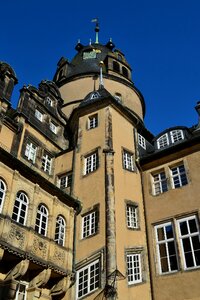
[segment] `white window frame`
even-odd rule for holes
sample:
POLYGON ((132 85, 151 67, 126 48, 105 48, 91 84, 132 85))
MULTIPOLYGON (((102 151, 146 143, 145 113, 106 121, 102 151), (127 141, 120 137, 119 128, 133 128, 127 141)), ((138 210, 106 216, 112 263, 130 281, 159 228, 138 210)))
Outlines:
POLYGON ((66 222, 64 218, 60 215, 59 215, 56 220, 55 238, 55 242, 58 244, 62 246, 64 246, 65 242, 66 226, 66 222))
POLYGON ((44 116, 44 115, 40 110, 36 109, 35 110, 35 117, 41 122, 43 122, 44 116))
POLYGON ((163 134, 161 137, 160 136, 157 140, 157 145, 158 149, 164 148, 165 147, 169 145, 169 140, 168 133, 163 134))
POLYGON ((171 167, 170 166, 171 183, 173 189, 175 189, 184 186, 188 184, 188 180, 185 167, 183 163, 181 163, 175 166, 171 167), (183 168, 183 171, 180 171, 180 168, 183 168), (183 181, 186 179, 186 182, 183 181))
POLYGON ((14 204, 12 216, 12 220, 17 221, 15 222, 22 224, 20 225, 25 225, 27 217, 27 213, 29 201, 27 195, 23 192, 18 192, 16 196, 16 198, 14 204))
POLYGON ((174 130, 170 131, 170 134, 172 143, 174 143, 178 141, 183 140, 184 138, 183 130, 177 129, 178 130, 174 130))
POLYGON ((98 114, 94 114, 88 117, 88 130, 93 129, 97 127, 98 127, 98 114))
POLYGON ((58 126, 52 121, 50 121, 49 126, 50 130, 55 134, 57 134, 58 130, 58 126))
POLYGON ((124 169, 131 171, 135 171, 134 170, 133 155, 134 154, 126 150, 123 150, 123 165, 124 169))
POLYGON ((139 227, 138 209, 138 206, 133 204, 126 204, 126 217, 127 227, 131 229, 138 229, 139 227))
POLYGON ((59 175, 58 184, 59 188, 64 189, 71 186, 72 180, 72 173, 66 173, 68 174, 64 174, 60 176, 59 175))
POLYGON ((126 256, 127 271, 127 275, 128 285, 137 284, 142 282, 142 274, 141 257, 142 253, 128 253, 126 256))
POLYGON ((4 202, 6 194, 6 192, 7 188, 5 183, 1 178, 0 181, 0 214, 2 211, 4 202))
POLYGON ((90 173, 95 171, 98 167, 98 152, 96 151, 92 153, 91 154, 86 156, 84 159, 84 175, 86 175, 90 173))
POLYGON ((138 133, 138 143, 145 151, 146 149, 146 141, 144 137, 138 133))
POLYGON ((100 284, 100 260, 98 259, 85 266, 77 271, 77 275, 76 294, 76 299, 80 299, 89 294, 93 292, 99 288, 100 284))
POLYGON ((155 228, 156 244, 156 249, 158 260, 159 275, 160 274, 164 274, 173 273, 178 271, 178 257, 177 253, 176 244, 175 234, 172 222, 166 222, 168 223, 163 223, 158 225, 153 228, 155 228), (168 271, 164 272, 163 272, 162 268, 160 250, 160 245, 165 245, 166 256, 167 262, 168 271), (174 244, 175 254, 172 256, 175 256, 177 265, 177 269, 173 270, 172 269, 172 265, 170 259, 171 256, 169 252, 169 244, 173 242, 174 244), (164 233, 164 239, 160 240, 159 239, 158 234, 158 230, 161 229, 161 227, 164 233), (173 237, 167 237, 167 227, 169 227, 169 225, 172 229, 173 237))
POLYGON ((52 165, 52 157, 51 157, 46 153, 44 153, 42 159, 42 170, 47 173, 49 174, 51 173, 52 165))
MULTIPOLYGON (((193 244, 193 238, 198 237, 199 241, 200 239, 200 233, 198 221, 196 215, 194 215, 180 219, 177 220, 178 228, 179 239, 180 241, 184 265, 184 270, 189 269, 200 268, 200 265, 197 264, 197 260, 195 256, 195 250, 193 244), (186 252, 184 249, 183 240, 184 240, 187 239, 191 248, 190 254, 191 252, 193 262, 193 266, 187 267, 186 256, 185 258, 186 252), (181 225, 179 224, 183 223, 184 221, 186 224, 188 233, 186 234, 182 234, 181 231, 181 225), (190 223, 191 220, 195 220, 197 231, 193 232, 191 232, 190 223)), ((200 247, 198 250, 200 251, 200 247)), ((187 254, 189 253, 188 251, 187 254)))
POLYGON ((25 153, 25 157, 26 156, 28 160, 32 161, 33 165, 35 163, 37 152, 37 146, 33 143, 29 141, 28 141, 26 145, 25 153))
POLYGON ((82 217, 82 239, 84 239, 92 235, 96 234, 98 227, 97 229, 98 219, 98 213, 97 209, 94 210, 88 213, 83 216, 82 217))
POLYGON ((47 207, 42 204, 39 204, 37 211, 35 227, 35 231, 40 234, 44 236, 48 235, 47 234, 48 220, 48 215, 49 215, 47 207))
POLYGON ((19 281, 17 284, 17 287, 15 296, 14 300, 18 300, 22 299, 21 296, 23 296, 23 300, 26 300, 27 298, 27 293, 28 283, 23 281, 19 281), (25 287, 25 291, 20 291, 20 286, 24 286, 25 287))
POLYGON ((153 193, 153 195, 158 195, 167 191, 168 191, 167 180, 166 174, 164 170, 163 170, 158 173, 152 174, 153 193), (166 183, 166 190, 164 189, 165 185, 166 183), (162 175, 164 174, 164 176, 162 175), (162 177, 163 176, 163 179, 162 177))

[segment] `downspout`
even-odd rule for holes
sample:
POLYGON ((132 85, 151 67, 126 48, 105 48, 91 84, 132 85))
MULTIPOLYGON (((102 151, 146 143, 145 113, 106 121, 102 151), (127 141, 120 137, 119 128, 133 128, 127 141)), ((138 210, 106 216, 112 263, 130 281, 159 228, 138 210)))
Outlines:
POLYGON ((152 280, 152 275, 150 270, 151 266, 151 260, 149 251, 150 247, 150 244, 147 229, 147 223, 146 208, 144 198, 144 189, 142 173, 142 169, 140 163, 140 158, 138 152, 138 146, 137 131, 138 130, 134 129, 134 140, 136 152, 135 153, 135 161, 138 168, 140 172, 141 187, 142 191, 142 195, 144 210, 145 227, 146 235, 147 253, 148 262, 149 266, 149 274, 150 282, 151 296, 152 300, 154 300, 154 292, 152 280))

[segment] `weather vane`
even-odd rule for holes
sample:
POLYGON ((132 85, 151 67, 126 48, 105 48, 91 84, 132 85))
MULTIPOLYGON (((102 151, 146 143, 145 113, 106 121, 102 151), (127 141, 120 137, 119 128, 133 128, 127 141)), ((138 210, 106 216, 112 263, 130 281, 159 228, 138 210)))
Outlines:
POLYGON ((96 19, 92 19, 91 22, 96 23, 95 29, 96 35, 95 43, 98 44, 99 42, 98 37, 99 39, 98 35, 99 31, 99 25, 98 18, 94 18, 96 19))

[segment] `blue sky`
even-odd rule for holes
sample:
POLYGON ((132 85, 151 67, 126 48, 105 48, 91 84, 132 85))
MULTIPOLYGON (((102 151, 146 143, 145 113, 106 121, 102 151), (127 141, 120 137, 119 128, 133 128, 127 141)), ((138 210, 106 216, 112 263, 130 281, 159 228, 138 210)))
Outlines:
POLYGON ((71 60, 76 53, 74 48, 79 38, 83 44, 88 44, 91 37, 94 42, 94 25, 90 19, 98 17, 100 25, 100 42, 104 44, 112 37, 114 43, 125 55, 133 70, 132 78, 136 86, 143 94, 146 104, 146 110, 145 125, 152 133, 157 134, 167 128, 178 125, 189 127, 197 123, 198 119, 194 107, 200 98, 200 20, 199 16, 200 6, 200 0, 171 0, 165 1, 149 0, 99 1, 89 0, 75 1, 59 0, 55 1, 39 0, 28 0, 11 0, 1 2, 1 25, 0 60, 8 63, 15 69, 19 82, 15 89, 12 99, 14 108, 19 97, 19 90, 24 85, 30 84, 37 86, 41 80, 46 79, 51 80, 56 70, 57 63, 62 56, 66 57, 71 60))

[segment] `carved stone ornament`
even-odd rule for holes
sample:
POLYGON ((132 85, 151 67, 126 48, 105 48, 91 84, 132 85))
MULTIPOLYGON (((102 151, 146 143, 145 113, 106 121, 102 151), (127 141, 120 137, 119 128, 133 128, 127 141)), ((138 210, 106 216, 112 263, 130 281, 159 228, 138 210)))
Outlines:
POLYGON ((37 288, 45 286, 45 284, 49 281, 51 274, 51 269, 45 269, 41 272, 35 277, 33 279, 29 284, 29 288, 34 287, 32 288, 37 288))
POLYGON ((33 242, 33 244, 30 250, 31 253, 35 255, 39 256, 43 258, 45 258, 47 251, 47 243, 44 241, 40 239, 36 238, 35 238, 33 242))
POLYGON ((5 281, 9 280, 16 279, 22 276, 27 272, 29 265, 29 260, 25 259, 26 260, 23 260, 16 265, 13 269, 9 271, 5 278, 5 281))
POLYGON ((55 263, 59 265, 63 265, 63 264, 65 260, 65 251, 63 251, 55 250, 53 257, 54 264, 55 263))
POLYGON ((68 290, 71 285, 71 275, 67 275, 69 276, 63 278, 56 284, 52 287, 51 291, 51 295, 53 296, 58 295, 64 293, 68 290))
POLYGON ((17 243, 18 248, 23 249, 24 247, 25 236, 24 233, 18 226, 13 225, 12 224, 11 229, 8 235, 8 239, 9 243, 11 242, 16 246, 17 243))

